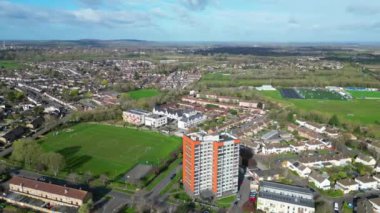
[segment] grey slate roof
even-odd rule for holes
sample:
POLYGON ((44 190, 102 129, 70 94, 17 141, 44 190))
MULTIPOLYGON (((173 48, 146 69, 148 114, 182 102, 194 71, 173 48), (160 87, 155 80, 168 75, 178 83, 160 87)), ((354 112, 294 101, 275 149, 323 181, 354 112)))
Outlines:
POLYGON ((302 194, 313 195, 313 193, 310 189, 302 187, 283 184, 279 183, 265 181, 261 181, 260 184, 259 199, 262 198, 283 202, 309 207, 315 207, 315 203, 314 199, 307 199, 299 197, 295 197, 283 194, 276 193, 268 191, 262 190, 262 187, 267 187, 285 191, 289 191, 302 194))

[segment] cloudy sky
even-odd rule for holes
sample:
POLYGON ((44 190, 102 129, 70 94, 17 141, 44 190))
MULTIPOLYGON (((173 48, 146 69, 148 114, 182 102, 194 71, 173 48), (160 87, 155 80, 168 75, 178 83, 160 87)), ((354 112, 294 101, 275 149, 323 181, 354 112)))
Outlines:
POLYGON ((380 42, 380 0, 0 0, 0 39, 130 39, 136 39, 160 41, 236 41, 271 42, 332 42, 336 41, 345 42, 351 41, 362 42, 380 42))

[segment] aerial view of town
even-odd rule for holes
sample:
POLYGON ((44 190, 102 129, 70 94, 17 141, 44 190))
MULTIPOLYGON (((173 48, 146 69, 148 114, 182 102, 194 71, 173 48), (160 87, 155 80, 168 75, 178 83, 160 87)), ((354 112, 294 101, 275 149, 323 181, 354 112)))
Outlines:
POLYGON ((0 0, 0 149, 0 212, 13 213, 40 212, 77 213, 328 213, 380 213, 380 2, 373 0, 360 2, 353 0, 316 1, 292 0, 169 0, 165 1, 143 0, 43 0, 39 1, 17 0, 0 0))

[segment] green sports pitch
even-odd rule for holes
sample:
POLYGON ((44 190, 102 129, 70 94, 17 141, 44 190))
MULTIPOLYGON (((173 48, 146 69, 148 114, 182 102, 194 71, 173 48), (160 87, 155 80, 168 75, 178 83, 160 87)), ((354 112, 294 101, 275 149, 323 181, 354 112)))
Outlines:
POLYGON ((154 97, 160 95, 160 91, 156 89, 139 89, 141 90, 132 91, 127 93, 128 96, 135 100, 137 100, 147 98, 154 97))
POLYGON ((305 112, 316 112, 327 116, 331 116, 335 114, 343 121, 355 124, 364 125, 374 129, 376 133, 376 136, 380 138, 380 127, 378 123, 380 120, 380 112, 379 108, 380 104, 380 99, 355 99, 343 101, 341 100, 333 100, 311 99, 284 99, 281 95, 279 91, 263 91, 258 93, 268 98, 273 101, 279 102, 285 107, 292 107, 301 110, 305 112))
POLYGON ((353 98, 358 99, 380 99, 380 91, 354 91, 350 90, 352 91, 348 91, 352 96, 353 98))
POLYGON ((157 164, 160 160, 164 160, 168 158, 172 152, 179 148, 181 144, 180 138, 167 136, 157 133, 148 131, 98 124, 80 124, 69 128, 52 132, 40 141, 42 148, 47 151, 54 151, 62 154, 66 160, 66 172, 74 172, 81 173, 90 172, 94 175, 106 174, 111 177, 115 177, 126 172, 134 167, 137 163, 157 164))

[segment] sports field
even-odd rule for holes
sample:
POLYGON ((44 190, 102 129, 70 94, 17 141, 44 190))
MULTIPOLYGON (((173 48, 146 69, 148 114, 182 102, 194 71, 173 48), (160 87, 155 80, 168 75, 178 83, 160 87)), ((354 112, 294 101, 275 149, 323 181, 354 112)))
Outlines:
POLYGON ((354 98, 359 99, 380 99, 380 91, 348 91, 354 98))
POLYGON ((345 98, 338 93, 330 91, 323 89, 298 89, 299 93, 306 99, 314 99, 333 100, 346 100, 345 98))
POLYGON ((40 141, 44 150, 49 151, 55 151, 60 153, 66 157, 66 168, 67 172, 72 172, 83 173, 89 171, 96 175, 105 173, 111 177, 114 177, 128 171, 137 163, 144 163, 155 164, 160 160, 164 160, 175 150, 180 146, 181 142, 180 138, 166 136, 158 133, 127 128, 96 124, 80 124, 73 127, 56 132, 52 132, 40 141))
POLYGON ((10 60, 0 60, 0 68, 11 69, 16 69, 21 67, 21 63, 20 65, 18 62, 10 60))
POLYGON ((132 91, 127 93, 128 96, 135 100, 143 99, 144 98, 148 98, 156 96, 157 96, 161 93, 156 89, 139 89, 141 90, 132 91))
POLYGON ((283 99, 279 91, 265 91, 260 93, 269 98, 276 101, 281 103, 285 106, 295 107, 298 109, 308 112, 316 112, 324 114, 328 116, 335 114, 343 121, 350 122, 357 124, 364 124, 372 126, 372 127, 380 130, 380 126, 374 123, 380 121, 380 99, 376 100, 358 99, 349 100, 345 101, 337 100, 328 100, 306 99, 283 99))

